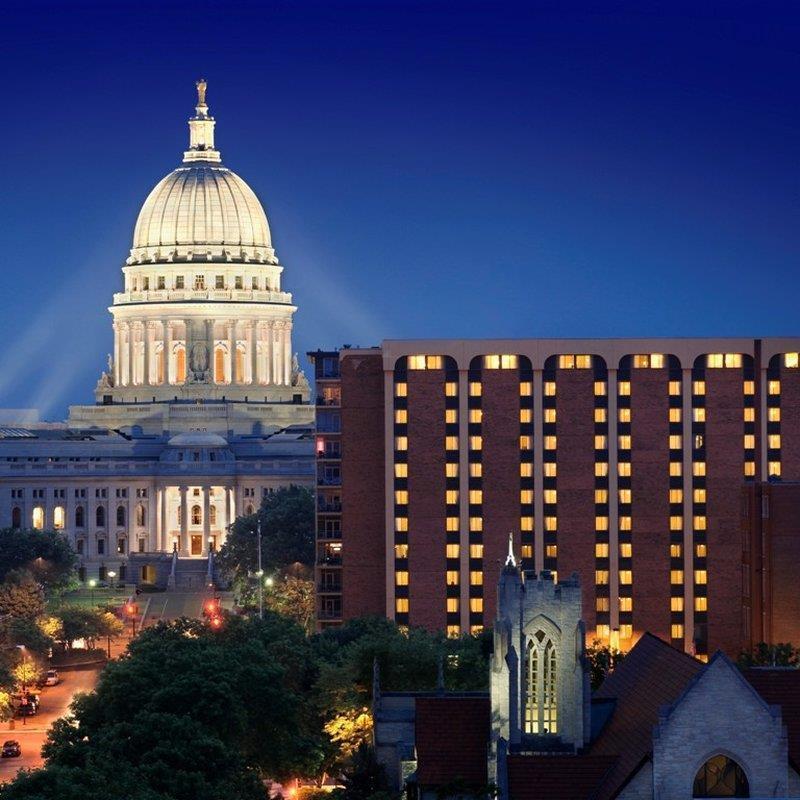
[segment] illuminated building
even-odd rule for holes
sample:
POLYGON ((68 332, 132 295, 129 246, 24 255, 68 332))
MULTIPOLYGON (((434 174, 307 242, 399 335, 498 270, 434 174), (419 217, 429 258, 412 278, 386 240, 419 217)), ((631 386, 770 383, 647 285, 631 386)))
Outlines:
MULTIPOLYGON (((113 352, 95 390, 95 405, 72 406, 66 424, 0 427, 0 525, 64 530, 78 551, 82 579, 105 576, 110 569, 124 581, 163 582, 174 549, 184 562, 205 559, 224 542, 226 528, 237 515, 257 509, 263 494, 290 483, 313 486, 313 408, 308 404, 309 386, 292 351, 293 298, 282 286, 283 269, 274 251, 267 217, 256 195, 240 177, 223 165, 214 141, 215 122, 205 101, 206 83, 199 81, 196 111, 189 121, 190 140, 181 165, 158 183, 144 202, 136 222, 131 251, 123 267, 124 285, 109 308, 113 321, 113 352)), ((205 581, 203 567, 186 564, 183 572, 187 584, 205 581)))
MULTIPOLYGON (((401 624, 445 630, 450 635, 478 631, 493 622, 494 592, 510 531, 525 570, 550 570, 557 579, 579 574, 588 636, 628 650, 645 630, 706 658, 718 648, 735 655, 749 639, 743 628, 742 491, 746 485, 800 481, 800 339, 686 339, 385 341, 380 348, 340 350, 340 560, 334 598, 344 620, 369 613, 386 615, 401 624)), ((772 586, 773 596, 793 592, 790 585, 772 586)), ((321 615, 319 624, 335 622, 321 615)))

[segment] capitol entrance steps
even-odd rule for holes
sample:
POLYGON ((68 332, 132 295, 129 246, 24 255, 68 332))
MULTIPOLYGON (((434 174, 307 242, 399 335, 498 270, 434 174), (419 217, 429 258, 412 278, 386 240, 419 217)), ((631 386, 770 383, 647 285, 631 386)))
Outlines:
POLYGON ((196 591, 200 592, 205 591, 209 583, 208 566, 208 559, 182 558, 179 557, 176 561, 175 568, 175 578, 174 589, 177 591, 196 591))

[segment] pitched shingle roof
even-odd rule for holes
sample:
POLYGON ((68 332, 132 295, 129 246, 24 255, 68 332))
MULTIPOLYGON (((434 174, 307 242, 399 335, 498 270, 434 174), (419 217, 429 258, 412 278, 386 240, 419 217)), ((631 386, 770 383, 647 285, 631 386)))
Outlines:
POLYGON ((509 795, 512 800, 586 800, 594 797, 597 789, 617 761, 614 756, 572 755, 539 756, 509 755, 507 759, 509 795))
POLYGON ((795 770, 800 771, 800 669, 778 668, 753 668, 744 671, 745 677, 767 703, 780 706, 782 714, 782 720, 787 729, 789 758, 795 770))
POLYGON ((488 697, 417 697, 416 702, 415 736, 417 753, 417 781, 420 786, 443 785, 458 782, 481 787, 488 783, 487 760, 490 731, 490 701, 488 697))

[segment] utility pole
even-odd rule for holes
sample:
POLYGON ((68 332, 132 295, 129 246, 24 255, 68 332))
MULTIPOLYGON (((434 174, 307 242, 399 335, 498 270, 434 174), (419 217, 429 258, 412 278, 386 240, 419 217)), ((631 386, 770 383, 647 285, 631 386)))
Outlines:
POLYGON ((259 514, 257 529, 257 572, 256 572, 258 583, 259 619, 263 620, 263 579, 262 558, 261 535, 261 519, 259 514))

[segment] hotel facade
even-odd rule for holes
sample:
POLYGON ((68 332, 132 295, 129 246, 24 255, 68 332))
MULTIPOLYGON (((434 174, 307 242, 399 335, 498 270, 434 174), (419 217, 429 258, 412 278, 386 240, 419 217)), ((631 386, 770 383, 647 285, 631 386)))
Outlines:
POLYGON ((511 538, 525 570, 548 570, 558 579, 579 574, 588 636, 627 649, 647 630, 682 649, 705 657, 720 648, 732 654, 753 641, 800 639, 800 605, 788 580, 800 563, 800 505, 790 483, 800 480, 800 338, 783 339, 471 340, 385 341, 381 347, 311 354, 317 368, 318 415, 324 408, 327 430, 317 431, 317 458, 326 465, 325 480, 318 478, 319 627, 365 614, 383 614, 403 625, 420 625, 455 635, 492 626, 495 613, 494 591, 511 538), (762 494, 780 496, 779 537, 765 536, 770 509, 762 494))

